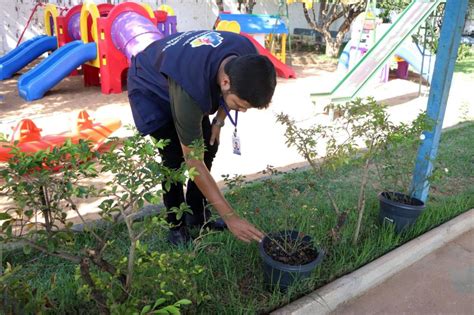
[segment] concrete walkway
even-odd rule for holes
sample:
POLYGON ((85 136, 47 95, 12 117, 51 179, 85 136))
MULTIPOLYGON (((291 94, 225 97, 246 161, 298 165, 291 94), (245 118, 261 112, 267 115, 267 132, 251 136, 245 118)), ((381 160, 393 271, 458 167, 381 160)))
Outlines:
POLYGON ((474 230, 471 230, 420 260, 411 266, 395 275, 380 285, 370 290, 363 295, 340 306, 332 314, 336 315, 357 314, 474 314, 474 230))

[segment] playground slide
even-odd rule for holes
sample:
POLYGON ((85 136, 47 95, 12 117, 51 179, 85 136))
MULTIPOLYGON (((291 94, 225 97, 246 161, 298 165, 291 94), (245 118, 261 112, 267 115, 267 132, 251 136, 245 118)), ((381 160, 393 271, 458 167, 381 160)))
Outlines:
POLYGON ((420 24, 426 20, 431 13, 443 0, 426 1, 422 0, 413 0, 410 4, 399 17, 390 27, 387 31, 359 61, 329 93, 314 93, 310 95, 314 99, 324 96, 330 96, 333 101, 345 101, 353 98, 381 68, 411 34, 417 29, 420 24))
POLYGON ((57 40, 55 36, 40 35, 24 42, 8 53, 0 58, 0 80, 4 80, 10 78, 17 72, 23 68, 32 61, 47 51, 51 51, 57 48, 57 40))
MULTIPOLYGON (((413 68, 415 72, 422 74, 422 77, 429 82, 431 81, 435 60, 435 55, 425 55, 424 57, 421 49, 409 39, 396 50, 395 55, 403 59, 413 68), (423 72, 421 69, 423 63, 423 72)), ((352 40, 346 44, 346 45, 340 56, 338 64, 338 70, 342 73, 346 73, 349 67, 350 57, 350 48, 357 46, 357 41, 352 40)))
POLYGON ((431 58, 428 54, 423 57, 423 54, 416 44, 408 42, 400 46, 397 50, 396 55, 400 57, 406 61, 416 72, 420 73, 425 80, 429 82, 431 81, 436 57, 432 54, 431 58), (423 64, 423 69, 421 68, 423 64))
POLYGON ((287 65, 283 63, 275 57, 257 41, 254 38, 247 34, 241 32, 240 34, 248 38, 254 45, 257 49, 259 53, 260 54, 265 56, 268 57, 275 67, 278 76, 285 78, 296 78, 296 75, 293 69, 287 65))
POLYGON ((85 44, 81 41, 77 40, 69 43, 56 50, 56 51, 30 71, 21 76, 18 82, 18 88, 20 96, 29 101, 35 100, 43 97, 44 93, 53 87, 74 70, 85 62, 96 58, 97 52, 97 48, 95 43, 89 43, 85 44))

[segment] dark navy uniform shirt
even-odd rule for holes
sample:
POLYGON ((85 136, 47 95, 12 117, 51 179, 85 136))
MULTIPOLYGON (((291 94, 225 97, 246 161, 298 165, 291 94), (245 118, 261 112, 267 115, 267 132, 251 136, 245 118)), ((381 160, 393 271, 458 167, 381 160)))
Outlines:
POLYGON ((220 89, 217 83, 217 75, 220 64, 227 57, 233 55, 239 56, 258 53, 256 48, 246 37, 230 32, 204 31, 193 31, 191 32, 177 33, 151 44, 142 52, 136 55, 132 60, 128 76, 128 93, 131 100, 135 93, 147 96, 150 101, 141 102, 137 101, 131 102, 133 116, 137 129, 143 134, 150 134, 173 119, 170 106, 170 99, 168 87, 168 76, 188 93, 200 108, 204 114, 212 114, 216 112, 219 105, 220 89))

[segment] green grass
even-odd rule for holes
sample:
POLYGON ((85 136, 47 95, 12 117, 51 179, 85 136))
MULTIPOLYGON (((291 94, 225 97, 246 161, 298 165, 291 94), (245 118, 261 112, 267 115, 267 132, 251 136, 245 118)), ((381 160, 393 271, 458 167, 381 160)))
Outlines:
POLYGON ((461 73, 469 75, 469 78, 474 79, 474 52, 469 56, 465 57, 463 60, 456 62, 455 67, 455 72, 461 73))
MULTIPOLYGON (((178 249, 182 252, 195 251, 195 263, 205 267, 204 273, 196 280, 199 289, 207 293, 210 298, 199 305, 188 308, 187 313, 208 314, 263 314, 279 307, 364 265, 410 240, 474 207, 474 147, 472 143, 474 123, 470 122, 443 133, 438 158, 437 165, 448 171, 443 178, 433 183, 427 208, 414 227, 401 235, 396 235, 390 228, 377 226, 378 206, 377 191, 369 190, 365 217, 359 244, 352 247, 351 240, 357 217, 356 213, 352 211, 339 241, 334 243, 329 233, 336 220, 335 213, 325 195, 315 189, 323 181, 331 186, 333 195, 342 209, 354 209, 358 193, 357 186, 360 179, 360 169, 350 165, 329 174, 327 178, 316 180, 310 171, 295 171, 265 180, 254 182, 227 192, 227 197, 237 211, 250 221, 266 232, 276 231, 289 228, 296 228, 313 237, 325 250, 327 254, 321 266, 314 271, 311 279, 292 288, 285 294, 267 291, 264 284, 257 244, 247 245, 238 241, 228 232, 209 235, 204 238, 198 249, 178 249)), ((94 304, 75 297, 80 284, 74 280, 75 267, 56 258, 20 254, 15 252, 5 255, 4 259, 14 264, 25 263, 25 268, 36 276, 28 278, 29 283, 40 292, 48 292, 48 296, 56 305, 55 313, 84 313, 93 314, 97 312, 94 304), (51 278, 55 274, 56 281, 51 285, 51 278)), ((158 231, 145 240, 154 251, 169 252, 175 250, 162 241, 166 231, 158 231)), ((121 242, 124 254, 127 249, 125 229, 115 231, 117 242, 121 242)), ((90 241, 85 234, 77 245, 78 250, 90 241)), ((175 283, 176 292, 184 289, 175 283)))

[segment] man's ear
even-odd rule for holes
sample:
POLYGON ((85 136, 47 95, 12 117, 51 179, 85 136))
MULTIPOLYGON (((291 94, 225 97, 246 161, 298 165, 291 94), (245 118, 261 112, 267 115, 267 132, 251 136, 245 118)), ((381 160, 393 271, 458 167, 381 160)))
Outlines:
POLYGON ((230 90, 230 79, 228 75, 224 73, 220 79, 220 86, 222 94, 228 93, 230 90))

